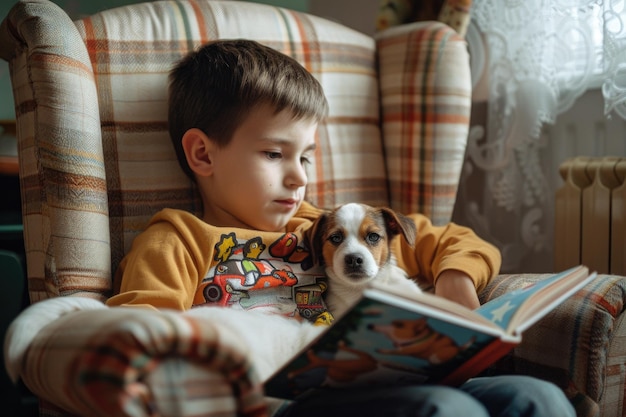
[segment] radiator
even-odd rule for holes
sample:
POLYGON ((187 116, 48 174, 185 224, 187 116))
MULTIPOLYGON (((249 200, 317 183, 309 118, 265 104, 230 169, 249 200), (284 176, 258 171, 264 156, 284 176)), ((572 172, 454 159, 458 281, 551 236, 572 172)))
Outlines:
POLYGON ((564 181, 563 186, 556 191, 555 208, 555 216, 554 257, 556 270, 562 270, 579 264, 583 264, 600 273, 608 273, 626 275, 626 157, 577 157, 566 160, 559 167, 559 172, 564 181))

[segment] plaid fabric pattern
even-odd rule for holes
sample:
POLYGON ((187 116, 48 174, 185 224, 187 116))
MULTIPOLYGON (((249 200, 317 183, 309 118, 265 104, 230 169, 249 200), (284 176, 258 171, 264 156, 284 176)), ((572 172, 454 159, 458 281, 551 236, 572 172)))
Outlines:
MULTIPOLYGON (((524 333, 522 343, 510 354, 501 360, 490 371, 495 373, 525 374, 552 381, 564 389, 576 407, 578 416, 590 416, 615 417, 623 415, 626 392, 625 370, 626 366, 626 336, 623 325, 626 294, 626 278, 613 275, 600 275, 596 279, 524 333)), ((540 274, 521 274, 517 275, 501 275, 491 282, 481 295, 481 303, 536 282, 547 276, 540 274)))
POLYGON ((43 415, 67 415, 102 417, 155 415, 206 417, 232 415, 255 417, 267 416, 267 410, 256 374, 251 367, 247 353, 249 346, 242 346, 237 337, 222 323, 216 322, 208 316, 189 316, 173 311, 156 311, 132 308, 108 308, 96 301, 77 297, 60 297, 43 301, 30 306, 13 324, 11 332, 24 339, 22 344, 14 343, 8 354, 12 359, 10 373, 28 375, 28 384, 47 403, 51 403, 43 415))
MULTIPOLYGON (((31 24, 21 26, 23 38, 31 40, 34 45, 10 60, 10 66, 16 109, 21 182, 29 290, 32 302, 53 296, 72 294, 103 298, 110 287, 110 255, 106 176, 99 123, 97 94, 86 49, 82 47, 75 28, 62 24, 69 19, 59 8, 49 7, 45 15, 39 15, 36 9, 49 4, 26 3, 23 8, 14 8, 4 23, 3 32, 17 32, 17 25, 32 14, 36 16, 31 24)), ((9 38, 1 42, 8 45, 9 38)))
POLYGON ((155 212, 164 207, 175 207, 195 211, 200 206, 192 185, 179 169, 167 132, 166 96, 167 74, 175 61, 207 41, 220 38, 251 38, 281 51, 295 58, 317 77, 327 92, 331 110, 328 119, 319 129, 317 155, 309 173, 308 200, 319 206, 330 207, 338 203, 357 200, 376 205, 388 205, 387 182, 379 126, 378 92, 375 63, 375 44, 371 38, 331 22, 293 11, 261 5, 213 1, 149 2, 105 12, 76 22, 93 67, 100 106, 99 111, 107 185, 113 270, 136 235, 155 212), (271 22, 262 25, 246 22, 271 22))
POLYGON ((76 22, 76 29, 60 9, 45 1, 28 2, 8 19, 7 26, 32 13, 40 24, 19 26, 32 52, 17 55, 11 62, 17 106, 21 174, 24 197, 30 295, 33 302, 57 295, 81 295, 103 299, 109 295, 111 276, 136 235, 142 230, 150 217, 164 206, 199 211, 197 191, 179 168, 167 134, 167 75, 174 62, 209 39, 249 37, 287 53, 303 63, 322 83, 330 104, 330 118, 319 128, 317 156, 309 173, 308 200, 324 208, 351 201, 390 206, 405 212, 422 211, 439 223, 450 221, 466 137, 463 98, 454 85, 470 84, 467 77, 434 76, 436 70, 461 67, 467 57, 463 40, 450 38, 452 31, 443 26, 416 26, 400 35, 394 31, 377 42, 381 52, 376 56, 377 43, 369 37, 323 19, 270 6, 232 2, 192 1, 152 2, 106 11, 76 22), (431 65, 423 71, 417 60, 425 54, 431 65), (381 137, 380 102, 383 106, 385 142, 381 137), (428 38, 427 53, 413 38, 428 38), (262 27, 241 22, 264 21, 273 23, 262 27), (380 66, 382 99, 379 95, 377 58, 380 66), (39 32, 43 25, 53 33, 39 32), (459 63, 450 57, 461 54, 459 63), (445 77, 459 81, 444 82, 445 77))
POLYGON ((454 30, 440 22, 420 22, 388 29, 377 35, 377 45, 380 61, 379 70, 384 141, 392 207, 404 213, 420 212, 426 214, 436 224, 446 224, 451 219, 465 153, 465 143, 459 142, 458 137, 466 138, 468 133, 471 102, 471 79, 468 62, 469 58, 465 43, 454 30))

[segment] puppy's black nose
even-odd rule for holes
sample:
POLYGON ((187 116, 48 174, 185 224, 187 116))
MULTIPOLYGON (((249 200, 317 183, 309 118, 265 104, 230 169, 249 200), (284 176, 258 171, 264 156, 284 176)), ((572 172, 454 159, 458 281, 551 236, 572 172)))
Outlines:
POLYGON ((363 263, 363 258, 359 256, 350 254, 345 256, 345 263, 347 267, 353 268, 360 267, 363 263))

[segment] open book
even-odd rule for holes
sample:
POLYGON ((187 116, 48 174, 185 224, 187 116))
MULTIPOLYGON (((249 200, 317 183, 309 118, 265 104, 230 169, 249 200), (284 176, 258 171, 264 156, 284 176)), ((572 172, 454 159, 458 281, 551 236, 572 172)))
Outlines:
POLYGON ((271 397, 291 399, 313 387, 342 387, 406 385, 423 383, 457 385, 478 374, 503 356, 521 342, 523 332, 596 277, 582 265, 554 275, 522 289, 505 294, 488 302, 474 311, 448 300, 426 293, 409 298, 390 289, 373 286, 365 291, 359 301, 342 317, 269 379, 265 384, 265 394, 271 397))

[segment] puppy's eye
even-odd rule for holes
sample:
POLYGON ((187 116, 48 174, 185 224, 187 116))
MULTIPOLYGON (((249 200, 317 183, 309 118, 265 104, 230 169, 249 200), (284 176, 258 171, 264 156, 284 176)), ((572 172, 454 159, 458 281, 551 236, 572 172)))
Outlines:
POLYGON ((378 243, 381 238, 382 237, 378 234, 373 232, 371 232, 367 234, 366 239, 367 242, 372 245, 378 243))
POLYGON ((343 240, 343 234, 342 234, 338 232, 336 233, 334 233, 329 236, 328 239, 333 245, 339 245, 343 240))

